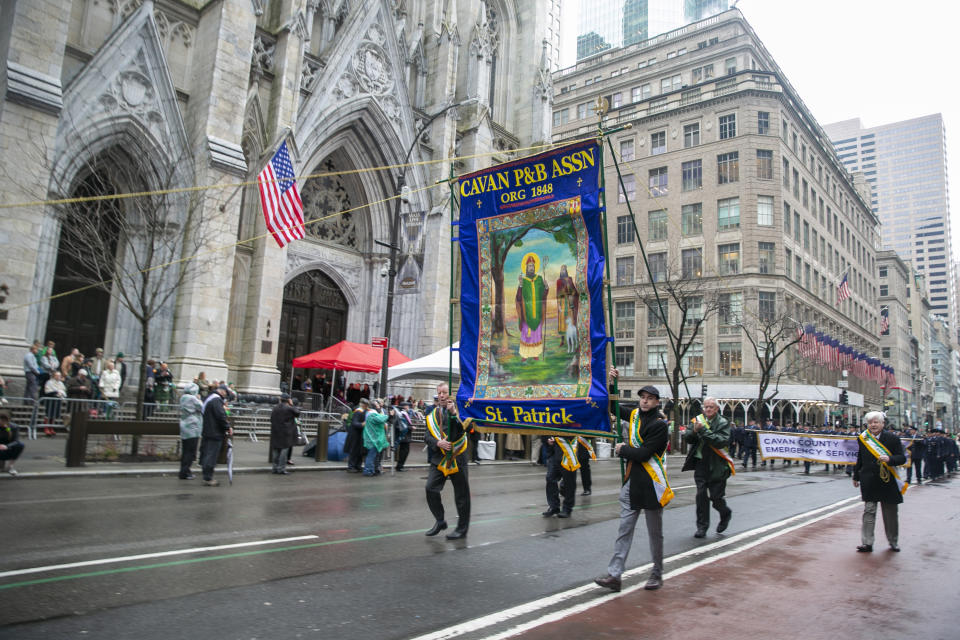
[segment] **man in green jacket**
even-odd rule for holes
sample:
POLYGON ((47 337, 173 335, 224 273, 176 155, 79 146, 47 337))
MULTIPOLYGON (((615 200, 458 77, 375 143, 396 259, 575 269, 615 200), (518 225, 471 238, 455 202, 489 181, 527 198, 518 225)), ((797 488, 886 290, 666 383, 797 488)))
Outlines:
POLYGON ((694 470, 694 478, 696 485, 696 539, 705 537, 710 521, 710 503, 720 513, 720 519, 716 532, 721 533, 727 529, 732 513, 724 498, 726 479, 734 472, 732 459, 726 451, 730 438, 730 430, 727 420, 719 414, 719 406, 715 398, 708 397, 703 400, 703 413, 695 418, 691 427, 686 431, 686 441, 690 447, 682 471, 694 470))

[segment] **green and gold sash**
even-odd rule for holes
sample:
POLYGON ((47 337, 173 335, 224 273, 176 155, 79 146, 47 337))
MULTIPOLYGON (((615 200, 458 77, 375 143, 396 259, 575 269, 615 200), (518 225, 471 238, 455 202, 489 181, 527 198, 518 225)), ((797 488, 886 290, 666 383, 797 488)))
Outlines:
MULTIPOLYGON (((643 462, 642 466, 652 481, 659 504, 664 507, 673 499, 674 493, 669 484, 665 466, 665 457, 653 453, 651 459, 643 462)), ((631 414, 628 433, 630 447, 639 448, 643 443, 640 433, 641 422, 639 409, 635 409, 631 414)))
POLYGON ((884 454, 889 458, 891 455, 888 449, 883 445, 877 439, 869 430, 864 430, 858 437, 859 440, 872 455, 877 458, 880 468, 880 478, 882 482, 886 483, 890 481, 891 477, 895 480, 900 494, 903 495, 907 490, 908 486, 900 477, 895 467, 890 465, 886 462, 880 461, 879 457, 884 454))
MULTIPOLYGON (((467 449, 468 441, 466 430, 465 428, 463 433, 456 441, 451 442, 452 446, 450 450, 446 451, 443 450, 443 460, 436 466, 446 477, 459 471, 456 457, 461 454, 467 449)), ((427 415, 426 420, 427 428, 432 436, 438 441, 446 439, 446 432, 441 408, 437 407, 427 415)))
MULTIPOLYGON (((731 456, 729 454, 726 449, 720 449, 712 445, 709 445, 712 450, 721 458, 725 461, 729 468, 732 476, 736 474, 735 463, 731 456)), ((704 414, 700 414, 693 420, 703 425, 706 430, 710 431, 710 426, 709 421, 704 414)))
POLYGON ((581 467, 577 453, 579 445, 583 445, 590 454, 591 459, 596 460, 597 458, 594 450, 588 442, 580 436, 577 436, 575 440, 571 443, 566 438, 555 437, 555 442, 561 448, 563 455, 561 462, 561 466, 568 471, 576 471, 581 467))

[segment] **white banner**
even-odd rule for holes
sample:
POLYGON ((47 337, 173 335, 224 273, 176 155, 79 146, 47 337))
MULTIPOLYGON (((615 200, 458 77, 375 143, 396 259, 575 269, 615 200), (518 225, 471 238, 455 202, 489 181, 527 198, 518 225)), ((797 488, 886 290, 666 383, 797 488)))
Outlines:
POLYGON ((856 463, 858 448, 858 440, 854 437, 832 436, 814 434, 792 433, 783 433, 772 431, 757 431, 758 450, 763 459, 775 458, 797 460, 828 464, 851 465, 856 463))

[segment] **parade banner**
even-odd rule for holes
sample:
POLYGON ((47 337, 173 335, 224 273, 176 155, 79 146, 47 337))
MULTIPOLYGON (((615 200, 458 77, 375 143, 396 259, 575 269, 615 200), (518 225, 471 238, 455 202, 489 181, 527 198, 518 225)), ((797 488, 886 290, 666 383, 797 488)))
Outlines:
POLYGON ((856 437, 849 437, 796 433, 784 433, 772 431, 757 431, 758 451, 763 459, 786 459, 817 463, 843 465, 851 465, 856 463, 859 445, 856 437))
POLYGON ((483 430, 547 434, 552 427, 558 434, 573 431, 602 436, 610 434, 606 372, 606 332, 602 299, 605 263, 599 183, 602 149, 595 139, 466 175, 456 184, 460 198, 459 239, 462 271, 461 294, 460 384, 457 397, 461 417, 491 421, 478 427, 483 430))

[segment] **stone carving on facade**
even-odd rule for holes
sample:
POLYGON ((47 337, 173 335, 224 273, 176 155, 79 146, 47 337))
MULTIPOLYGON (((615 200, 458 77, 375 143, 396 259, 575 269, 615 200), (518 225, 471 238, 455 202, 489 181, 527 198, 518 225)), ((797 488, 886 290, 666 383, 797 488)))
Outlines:
POLYGON ((258 17, 262 16, 264 12, 268 0, 251 0, 251 4, 254 15, 258 17))
POLYGON ((145 54, 141 49, 127 67, 111 80, 99 98, 99 104, 109 113, 120 111, 127 112, 153 133, 161 141, 164 137, 164 118, 156 91, 151 82, 145 54))
POLYGON ((342 278, 348 291, 343 292, 346 297, 355 301, 359 300, 362 286, 362 269, 359 259, 349 262, 334 249, 320 245, 299 246, 296 251, 288 250, 285 274, 289 274, 304 270, 314 270, 323 268, 324 271, 335 272, 342 278))
POLYGON ((385 51, 380 45, 372 42, 368 42, 360 45, 353 58, 353 67, 362 88, 365 92, 378 96, 387 94, 391 91, 394 85, 392 65, 389 60, 385 51))
POLYGON ((470 52, 478 58, 489 59, 495 55, 500 42, 498 16, 494 9, 485 3, 485 9, 481 14, 473 30, 470 46, 470 52))
POLYGON ((167 50, 172 42, 180 40, 185 48, 189 48, 192 44, 195 32, 195 28, 188 24, 178 20, 172 19, 160 10, 155 10, 154 14, 154 18, 161 40, 164 45, 164 49, 167 50))
POLYGON ((305 55, 301 69, 301 77, 300 90, 304 92, 312 93, 325 67, 321 61, 309 55, 305 55))
POLYGON ((251 71, 254 74, 261 75, 265 73, 274 73, 274 61, 276 41, 261 33, 257 33, 254 38, 251 71))
POLYGON ((322 172, 328 174, 306 180, 301 191, 307 235, 325 242, 336 244, 358 251, 362 249, 354 212, 347 211, 354 206, 350 193, 341 176, 333 174, 337 169, 329 158, 321 164, 322 172))

